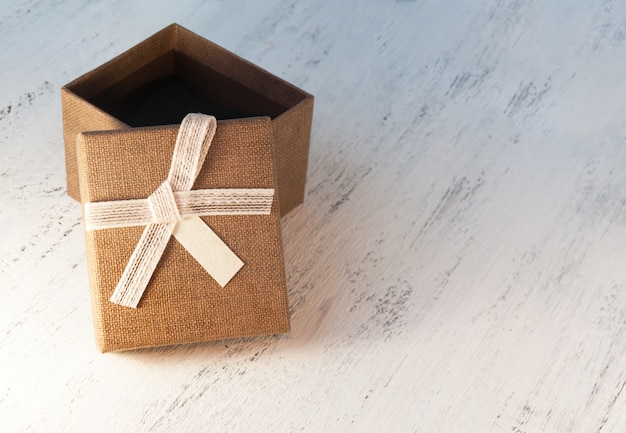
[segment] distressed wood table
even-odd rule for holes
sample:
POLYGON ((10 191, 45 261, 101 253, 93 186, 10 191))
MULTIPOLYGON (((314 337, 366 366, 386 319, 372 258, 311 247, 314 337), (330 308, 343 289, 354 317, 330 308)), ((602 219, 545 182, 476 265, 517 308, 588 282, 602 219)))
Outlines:
POLYGON ((347 432, 626 432, 626 12, 626 4, 613 0, 554 2, 483 0, 471 1, 290 1, 88 2, 73 0, 2 1, 0 9, 0 419, 1 432, 193 432, 198 431, 347 432), (287 336, 208 343, 102 355, 94 346, 80 207, 65 194, 59 87, 175 21, 316 95, 306 202, 282 221, 293 331, 287 336))

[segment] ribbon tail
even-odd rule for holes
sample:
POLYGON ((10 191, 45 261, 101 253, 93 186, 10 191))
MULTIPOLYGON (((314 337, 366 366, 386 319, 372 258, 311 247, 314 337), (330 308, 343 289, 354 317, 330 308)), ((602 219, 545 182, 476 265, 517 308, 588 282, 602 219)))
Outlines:
POLYGON ((115 289, 110 301, 116 304, 132 308, 136 308, 158 264, 165 249, 176 224, 174 223, 167 223, 163 224, 151 224, 146 227, 115 289))

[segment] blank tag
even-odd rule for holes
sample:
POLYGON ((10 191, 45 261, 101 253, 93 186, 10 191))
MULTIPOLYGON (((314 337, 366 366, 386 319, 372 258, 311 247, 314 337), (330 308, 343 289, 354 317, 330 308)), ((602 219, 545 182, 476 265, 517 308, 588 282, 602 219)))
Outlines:
POLYGON ((173 234, 181 244, 217 282, 221 287, 225 287, 244 264, 238 257, 199 216, 184 219, 177 223, 174 229, 173 234))

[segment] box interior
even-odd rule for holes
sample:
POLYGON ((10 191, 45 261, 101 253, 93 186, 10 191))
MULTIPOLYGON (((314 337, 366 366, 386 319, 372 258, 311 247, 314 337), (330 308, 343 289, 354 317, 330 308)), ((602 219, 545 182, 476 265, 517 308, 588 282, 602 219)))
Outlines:
POLYGON ((79 94, 95 106, 108 113, 130 126, 135 127, 177 124, 190 112, 199 112, 213 115, 219 120, 258 116, 267 116, 275 118, 290 108, 279 103, 210 68, 181 52, 174 50, 170 50, 95 95, 79 94))

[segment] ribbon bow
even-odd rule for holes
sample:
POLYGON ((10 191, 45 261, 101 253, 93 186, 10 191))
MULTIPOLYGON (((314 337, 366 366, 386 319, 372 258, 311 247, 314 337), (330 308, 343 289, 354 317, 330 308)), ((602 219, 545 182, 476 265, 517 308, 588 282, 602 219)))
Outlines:
POLYGON ((85 227, 87 231, 111 228, 147 225, 110 299, 114 303, 132 308, 136 308, 172 234, 223 288, 244 264, 199 216, 212 215, 270 214, 274 189, 216 189, 190 190, 203 164, 218 125, 214 117, 200 114, 188 114, 182 121, 177 138, 168 177, 149 197, 142 199, 84 203, 85 227))

